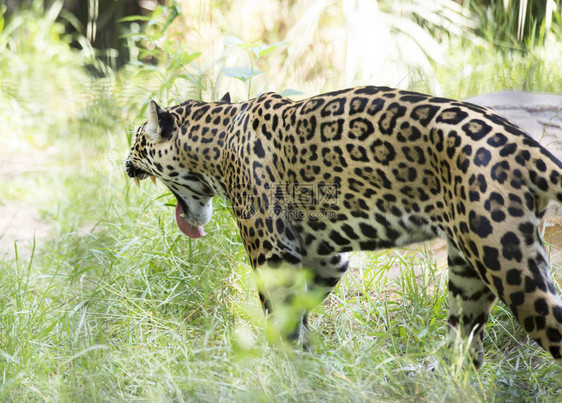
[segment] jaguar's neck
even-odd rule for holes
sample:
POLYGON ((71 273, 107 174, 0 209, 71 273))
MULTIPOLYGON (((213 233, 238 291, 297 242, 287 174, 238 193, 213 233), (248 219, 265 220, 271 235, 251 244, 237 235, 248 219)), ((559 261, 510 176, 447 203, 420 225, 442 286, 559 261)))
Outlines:
POLYGON ((188 169, 204 179, 206 183, 215 194, 225 197, 229 186, 225 171, 225 158, 228 158, 225 148, 229 146, 232 135, 229 130, 229 126, 239 113, 245 109, 244 104, 207 103, 192 101, 170 108, 170 112, 174 114, 180 126, 180 132, 176 140, 175 148, 178 152, 179 161, 188 169))

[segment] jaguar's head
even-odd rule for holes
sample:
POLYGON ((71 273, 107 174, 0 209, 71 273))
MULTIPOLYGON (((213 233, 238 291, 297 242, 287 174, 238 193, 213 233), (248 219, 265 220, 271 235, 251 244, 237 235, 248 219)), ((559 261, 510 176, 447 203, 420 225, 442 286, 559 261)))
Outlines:
POLYGON ((158 106, 156 102, 151 101, 148 110, 148 120, 138 128, 133 146, 125 163, 125 168, 128 176, 134 179, 137 184, 142 180, 148 177, 160 179, 171 191, 177 199, 176 212, 177 224, 182 232, 192 238, 197 238, 205 234, 202 226, 210 220, 212 213, 212 198, 214 193, 203 173, 197 171, 193 155, 188 157, 182 150, 182 144, 188 140, 182 127, 185 123, 180 121, 180 114, 173 108, 167 110, 158 106))

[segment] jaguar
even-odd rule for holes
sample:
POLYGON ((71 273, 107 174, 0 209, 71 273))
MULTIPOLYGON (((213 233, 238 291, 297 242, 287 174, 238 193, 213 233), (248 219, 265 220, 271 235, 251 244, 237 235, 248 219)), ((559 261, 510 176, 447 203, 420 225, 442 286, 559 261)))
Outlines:
MULTIPOLYGON (((296 102, 276 93, 266 93, 245 102, 233 103, 228 93, 218 102, 189 101, 164 109, 151 100, 146 123, 139 127, 125 165, 126 173, 137 182, 148 177, 161 179, 177 199, 175 217, 180 230, 192 239, 205 235, 203 227, 211 218, 215 194, 229 200, 243 243, 253 268, 274 273, 289 268, 299 273, 311 273, 302 286, 305 293, 319 292, 326 297, 349 268, 349 251, 398 247, 439 237, 448 243, 448 337, 468 339, 471 362, 478 369, 484 361, 483 334, 492 308, 498 298, 506 304, 528 335, 562 364, 562 302, 550 274, 550 268, 539 227, 550 200, 562 201, 562 163, 523 130, 490 109, 465 102, 385 87, 363 86, 327 93, 296 102)), ((275 317, 278 307, 295 296, 290 292, 273 292, 273 288, 289 289, 285 280, 270 286, 265 282, 257 290, 268 317, 275 317)), ((297 321, 282 333, 288 341, 299 342, 306 339, 308 309, 299 309, 297 321)))

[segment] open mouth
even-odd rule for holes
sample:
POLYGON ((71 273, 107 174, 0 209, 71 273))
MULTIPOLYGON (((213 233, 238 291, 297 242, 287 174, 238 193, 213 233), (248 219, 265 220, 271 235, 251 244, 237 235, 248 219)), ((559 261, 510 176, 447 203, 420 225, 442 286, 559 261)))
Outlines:
POLYGON ((186 235, 193 239, 195 239, 204 236, 205 234, 203 227, 190 224, 186 218, 186 211, 188 211, 187 207, 184 201, 174 191, 173 193, 177 200, 176 211, 175 210, 176 220, 177 224, 180 230, 186 235))
MULTIPOLYGON (((201 237, 205 235, 203 227, 194 225, 188 222, 186 218, 186 213, 188 210, 186 203, 174 192, 172 192, 177 199, 176 212, 175 210, 176 221, 179 228, 183 233, 193 239, 201 237)), ((134 179, 136 185, 140 188, 140 180, 150 177, 154 184, 156 184, 156 178, 152 175, 134 166, 130 160, 127 160, 125 164, 125 169, 128 176, 134 179)))

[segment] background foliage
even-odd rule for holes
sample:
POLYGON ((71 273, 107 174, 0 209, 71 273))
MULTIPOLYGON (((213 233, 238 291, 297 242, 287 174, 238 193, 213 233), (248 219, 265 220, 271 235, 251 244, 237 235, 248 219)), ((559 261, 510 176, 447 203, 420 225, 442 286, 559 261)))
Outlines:
POLYGON ((0 20, 0 120, 2 124, 0 215, 19 208, 11 223, 24 229, 40 223, 46 228, 32 243, 4 241, 0 266, 0 401, 101 401, 107 400, 288 401, 419 401, 556 400, 562 390, 559 366, 527 338, 501 303, 495 308, 486 339, 487 365, 478 373, 463 363, 462 354, 448 356, 442 347, 447 304, 445 267, 437 265, 430 249, 390 251, 354 255, 354 270, 311 318, 316 351, 304 353, 265 343, 264 319, 257 302, 253 278, 226 202, 215 200, 216 212, 202 241, 186 240, 175 228, 171 206, 173 198, 163 187, 144 182, 138 191, 122 172, 135 125, 142 123, 147 102, 153 97, 165 106, 190 98, 213 100, 229 90, 240 101, 267 90, 285 91, 295 98, 355 84, 391 85, 458 98, 507 89, 562 93, 560 2, 490 1, 352 1, 318 0, 280 2, 271 0, 147 2, 137 17, 126 13, 115 19, 128 63, 117 70, 116 53, 88 38, 88 23, 107 21, 102 8, 89 20, 74 19, 66 2, 34 0, 8 14, 5 2, 0 20), (396 280, 387 273, 399 267, 403 275, 396 280), (36 214, 35 222, 21 220, 21 214, 36 214), (422 370, 437 361, 434 372, 422 370))

